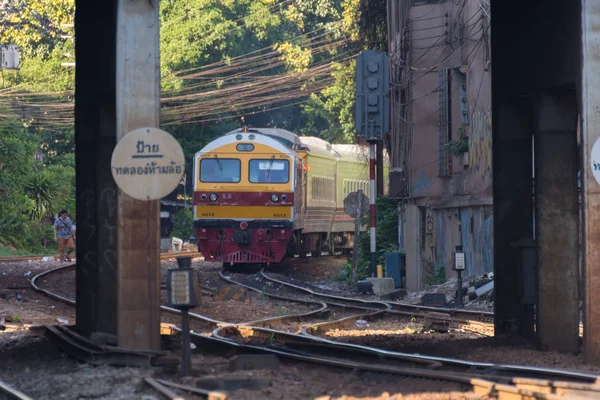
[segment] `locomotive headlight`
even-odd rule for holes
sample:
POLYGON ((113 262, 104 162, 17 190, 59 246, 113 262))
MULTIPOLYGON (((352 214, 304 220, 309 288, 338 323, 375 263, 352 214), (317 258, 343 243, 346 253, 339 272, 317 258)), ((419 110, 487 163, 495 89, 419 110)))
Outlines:
POLYGON ((281 199, 282 201, 286 201, 287 199, 287 195, 283 194, 281 197, 281 199))
POLYGON ((207 199, 207 195, 206 194, 202 194, 201 197, 202 200, 206 200, 207 199))
POLYGON ((271 199, 272 202, 277 202, 279 200, 279 196, 276 194, 272 194, 270 199, 271 199))
POLYGON ((217 194, 213 194, 215 193, 211 194, 210 195, 210 200, 214 202, 217 201, 218 197, 217 194))

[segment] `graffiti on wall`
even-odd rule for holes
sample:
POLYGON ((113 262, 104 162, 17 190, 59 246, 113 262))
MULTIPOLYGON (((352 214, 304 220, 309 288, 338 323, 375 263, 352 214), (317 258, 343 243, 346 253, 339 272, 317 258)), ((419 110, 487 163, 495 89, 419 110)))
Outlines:
POLYGON ((418 178, 414 180, 412 187, 412 194, 415 195, 422 195, 430 187, 432 182, 432 178, 430 177, 425 176, 423 170, 419 170, 418 173, 418 178))
POLYGON ((492 168, 492 123, 490 111, 472 108, 469 133, 469 165, 471 170, 482 175, 491 174, 492 168))
POLYGON ((424 207, 421 207, 422 217, 422 233, 423 237, 422 242, 421 256, 422 264, 422 282, 426 287, 433 283, 435 274, 435 251, 436 247, 435 238, 434 211, 430 203, 424 207))
POLYGON ((447 274, 452 272, 453 254, 456 245, 461 245, 465 254, 466 267, 465 276, 478 276, 493 271, 493 211, 491 206, 470 206, 470 207, 427 210, 428 216, 424 219, 428 221, 429 212, 432 212, 433 222, 433 236, 427 232, 428 222, 425 231, 425 245, 421 248, 422 266, 422 272, 425 284, 432 271, 436 271, 440 268, 444 269, 447 274))

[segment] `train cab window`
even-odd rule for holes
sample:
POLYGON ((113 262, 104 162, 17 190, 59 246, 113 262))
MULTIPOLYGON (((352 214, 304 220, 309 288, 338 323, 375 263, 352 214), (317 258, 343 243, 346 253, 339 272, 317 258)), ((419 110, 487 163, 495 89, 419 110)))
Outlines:
POLYGON ((289 182, 289 160, 261 159, 255 159, 249 161, 249 181, 252 183, 285 183, 289 182))
POLYGON ((216 158, 206 158, 201 160, 200 167, 200 181, 210 183, 239 183, 241 175, 241 163, 239 159, 223 159, 214 157, 216 158))

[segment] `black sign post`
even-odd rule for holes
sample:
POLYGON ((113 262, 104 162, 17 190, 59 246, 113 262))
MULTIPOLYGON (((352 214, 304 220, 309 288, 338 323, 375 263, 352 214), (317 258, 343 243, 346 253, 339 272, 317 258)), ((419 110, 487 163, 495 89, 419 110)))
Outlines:
POLYGON ((463 285, 462 278, 462 271, 465 270, 466 265, 465 264, 465 254, 462 250, 462 246, 456 246, 456 251, 454 254, 454 264, 453 269, 457 271, 458 275, 457 285, 456 304, 459 307, 463 307, 462 283, 463 285))
POLYGON ((179 269, 168 269, 168 297, 170 306, 181 310, 182 316, 182 347, 181 351, 182 365, 181 370, 182 376, 188 376, 191 371, 191 351, 189 321, 189 309, 193 308, 199 305, 200 294, 197 276, 191 266, 191 257, 179 257, 177 260, 179 269))

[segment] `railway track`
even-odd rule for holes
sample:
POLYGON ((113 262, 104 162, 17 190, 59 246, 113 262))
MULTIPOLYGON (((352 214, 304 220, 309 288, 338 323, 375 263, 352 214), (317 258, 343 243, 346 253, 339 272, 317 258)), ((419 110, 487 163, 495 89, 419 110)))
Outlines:
MULTIPOLYGON (((395 309, 399 303, 360 300, 310 292, 317 300, 302 299, 276 295, 236 281, 227 276, 220 270, 220 277, 229 283, 237 284, 275 300, 301 302, 315 306, 315 310, 304 314, 286 315, 239 323, 218 320, 194 313, 189 314, 203 332, 191 332, 193 342, 205 349, 220 347, 275 354, 285 358, 357 370, 452 382, 471 387, 477 394, 519 399, 564 399, 563 394, 573 399, 582 396, 589 398, 600 398, 600 387, 597 375, 555 369, 473 362, 447 358, 389 351, 367 346, 337 342, 319 336, 316 331, 326 328, 327 324, 342 324, 360 317, 377 317, 384 314, 406 313, 408 309, 395 309), (333 321, 322 321, 322 316, 334 308, 347 308, 351 314, 333 321), (291 321, 307 321, 299 333, 291 333, 273 328, 284 325, 291 321), (315 328, 314 321, 320 319, 322 323, 315 328)), ((36 282, 41 277, 74 266, 68 265, 44 272, 33 278, 31 284, 35 290, 64 303, 74 305, 74 301, 39 287, 36 282)), ((290 289, 307 292, 308 289, 269 277, 265 272, 261 270, 261 276, 290 289)), ((412 315, 424 312, 431 308, 412 306, 410 311, 412 315)), ((448 308, 457 316, 481 316, 482 313, 462 313, 448 308)), ((161 306, 162 312, 170 314, 179 314, 178 310, 161 306)), ((180 328, 171 324, 170 330, 180 333, 180 328)))
MULTIPOLYGON (((303 292, 315 297, 331 300, 337 303, 355 303, 367 306, 375 303, 383 305, 386 309, 386 314, 390 314, 403 315, 416 318, 423 320, 437 314, 444 314, 451 319, 450 324, 453 328, 478 333, 487 336, 493 336, 494 332, 493 317, 493 313, 437 307, 430 307, 418 305, 405 304, 391 301, 378 301, 376 302, 350 298, 316 292, 310 289, 274 278, 266 274, 263 268, 259 273, 263 278, 269 281, 298 291, 303 292)), ((323 328, 330 329, 334 324, 325 324, 323 328)), ((439 315, 434 318, 440 318, 439 315)))
POLYGON ((13 400, 33 400, 33 399, 21 392, 11 387, 4 382, 0 381, 0 399, 13 400))
MULTIPOLYGON (((56 256, 53 254, 49 254, 47 255, 37 255, 15 256, 10 256, 0 257, 0 263, 11 262, 17 262, 38 261, 48 257, 54 258, 56 256)), ((181 252, 177 253, 160 253, 160 260, 169 260, 178 258, 183 256, 187 257, 198 258, 202 257, 202 253, 198 252, 181 252)), ((72 257, 74 261, 76 257, 72 257)))

